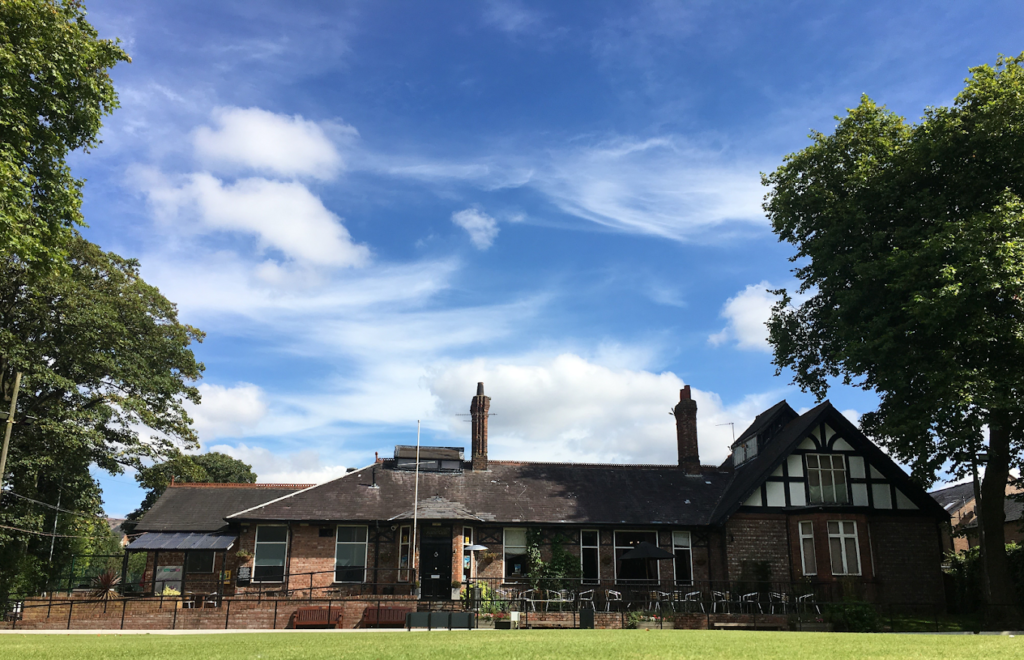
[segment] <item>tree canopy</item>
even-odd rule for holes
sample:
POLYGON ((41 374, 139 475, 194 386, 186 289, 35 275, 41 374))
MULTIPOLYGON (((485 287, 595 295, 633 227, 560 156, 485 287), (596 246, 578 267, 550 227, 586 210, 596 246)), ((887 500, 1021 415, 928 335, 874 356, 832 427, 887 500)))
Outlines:
MULTIPOLYGON (((23 372, 5 481, 16 494, 54 505, 60 496, 63 508, 83 514, 101 516, 99 490, 89 471, 93 466, 117 475, 127 466, 140 470, 185 448, 198 448, 198 441, 185 408, 185 402, 200 403, 199 391, 193 384, 204 371, 189 346, 204 337, 198 329, 179 323, 175 306, 139 277, 138 262, 105 252, 76 235, 71 238, 65 268, 41 276, 15 255, 0 257, 0 403, 5 411, 10 403, 15 371, 23 372)), ((0 528, 0 565, 9 566, 35 558, 35 568, 22 574, 45 577, 52 568, 43 560, 49 551, 49 538, 0 528)), ((50 531, 53 510, 24 500, 7 500, 0 512, 0 524, 28 530, 50 531)), ((67 516, 68 526, 89 521, 86 517, 67 516)))
POLYGON ((5 0, 0 3, 0 185, 0 253, 17 255, 27 263, 43 267, 60 266, 73 228, 84 223, 80 212, 82 181, 73 177, 65 160, 70 151, 97 147, 102 118, 119 105, 108 71, 119 62, 131 61, 115 41, 99 39, 94 28, 85 20, 85 6, 73 0, 5 0))
POLYGON ((217 452, 209 452, 203 454, 193 455, 181 454, 167 461, 155 464, 136 473, 136 479, 148 492, 139 508, 128 515, 126 526, 135 529, 132 523, 139 520, 151 507, 173 481, 177 483, 255 483, 258 477, 252 470, 252 466, 225 454, 217 452))
POLYGON ((823 399, 833 377, 879 393, 879 410, 863 415, 862 426, 927 485, 943 467, 959 477, 969 473, 984 447, 989 453, 981 500, 984 543, 1000 551, 985 552, 994 601, 1008 602, 1002 547, 1003 494, 1010 468, 1022 465, 1024 406, 1024 193, 1024 55, 971 69, 971 76, 951 107, 928 108, 919 124, 912 124, 866 97, 843 117, 832 134, 811 133, 812 145, 786 157, 783 166, 762 178, 769 190, 764 207, 779 238, 796 246, 795 271, 804 301, 794 308, 794 296, 783 290, 768 325, 777 368, 792 368, 796 383, 823 399))

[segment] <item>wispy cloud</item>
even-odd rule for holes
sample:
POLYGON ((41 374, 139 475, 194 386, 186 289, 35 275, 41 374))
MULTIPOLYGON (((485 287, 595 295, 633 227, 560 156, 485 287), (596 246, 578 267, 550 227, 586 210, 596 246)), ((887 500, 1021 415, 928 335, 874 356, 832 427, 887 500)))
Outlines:
POLYGON ((541 26, 543 18, 542 14, 525 6, 522 2, 514 0, 488 0, 483 11, 484 22, 489 25, 509 34, 518 34, 534 30, 541 26))

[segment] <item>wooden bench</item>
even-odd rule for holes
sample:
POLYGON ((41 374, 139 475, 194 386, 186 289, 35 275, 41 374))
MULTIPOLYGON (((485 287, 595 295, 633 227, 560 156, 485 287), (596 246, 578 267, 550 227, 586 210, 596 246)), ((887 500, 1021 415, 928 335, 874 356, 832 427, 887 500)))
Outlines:
POLYGON ((334 608, 319 606, 307 606, 297 608, 294 614, 294 628, 307 627, 341 627, 343 611, 339 608, 334 608))
POLYGON ((405 627, 406 623, 406 615, 414 610, 409 608, 387 606, 375 606, 366 608, 363 613, 361 627, 405 627))

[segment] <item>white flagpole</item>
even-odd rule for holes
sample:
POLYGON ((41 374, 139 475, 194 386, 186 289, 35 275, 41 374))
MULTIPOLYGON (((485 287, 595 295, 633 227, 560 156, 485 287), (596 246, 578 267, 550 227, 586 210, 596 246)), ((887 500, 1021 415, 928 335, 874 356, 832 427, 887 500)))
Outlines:
MULTIPOLYGON (((417 555, 416 548, 417 525, 418 515, 418 477, 420 461, 420 420, 417 420, 417 442, 414 490, 414 519, 410 551, 413 571, 415 572, 417 567, 416 560, 417 555)), ((421 582, 420 578, 415 578, 421 582)))

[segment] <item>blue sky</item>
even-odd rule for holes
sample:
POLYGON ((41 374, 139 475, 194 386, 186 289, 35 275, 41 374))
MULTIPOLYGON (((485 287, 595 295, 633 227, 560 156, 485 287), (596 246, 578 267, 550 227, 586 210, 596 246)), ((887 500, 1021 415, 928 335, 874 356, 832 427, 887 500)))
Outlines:
MULTIPOLYGON (((74 173, 85 178, 86 236, 109 250, 141 259, 144 277, 179 305, 181 319, 208 332, 197 353, 206 366, 203 405, 193 412, 204 446, 250 461, 262 481, 321 482, 414 440, 418 418, 427 444, 468 445, 467 407, 479 380, 492 398, 490 456, 503 459, 674 462, 672 407, 684 382, 697 390, 701 459, 712 464, 726 457, 731 421, 740 429, 758 412, 784 397, 799 410, 815 403, 775 373, 764 339, 769 287, 792 286, 788 247, 778 243, 762 215, 760 173, 776 168, 785 154, 805 147, 809 130, 832 131, 834 117, 866 94, 913 120, 929 105, 950 104, 971 67, 1024 49, 1024 7, 1018 2, 793 2, 781 3, 639 2, 94 2, 88 16, 104 37, 121 39, 134 61, 113 71, 122 106, 106 123, 100 148, 72 158, 74 173)), ((129 474, 100 477, 109 514, 135 509, 142 496, 129 474)), ((837 386, 829 397, 852 418, 874 406, 872 394, 837 386)))

